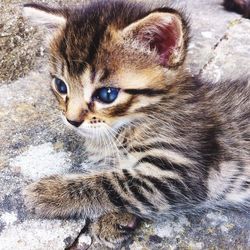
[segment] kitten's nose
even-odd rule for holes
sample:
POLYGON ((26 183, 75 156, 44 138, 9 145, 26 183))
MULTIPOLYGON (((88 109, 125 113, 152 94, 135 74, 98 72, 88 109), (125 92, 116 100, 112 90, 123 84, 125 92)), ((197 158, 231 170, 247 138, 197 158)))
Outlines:
POLYGON ((83 121, 78 122, 80 121, 74 121, 67 119, 68 122, 72 125, 76 127, 79 127, 82 123, 83 121))

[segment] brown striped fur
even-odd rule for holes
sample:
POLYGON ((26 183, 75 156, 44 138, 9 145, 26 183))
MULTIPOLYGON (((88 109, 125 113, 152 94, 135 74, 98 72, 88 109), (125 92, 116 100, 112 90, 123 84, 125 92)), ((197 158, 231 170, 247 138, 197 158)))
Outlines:
POLYGON ((41 216, 49 218, 59 217, 64 218, 79 216, 89 217, 98 220, 93 224, 92 231, 99 240, 112 247, 121 242, 135 227, 137 218, 145 218, 154 219, 170 213, 177 213, 182 209, 195 208, 196 206, 222 204, 250 206, 250 86, 247 80, 232 82, 227 81, 214 85, 191 76, 185 70, 185 59, 188 42, 188 25, 186 19, 177 11, 163 5, 156 8, 146 4, 123 1, 99 1, 76 9, 61 9, 56 11, 36 4, 26 5, 29 17, 36 19, 30 13, 34 12, 49 18, 50 22, 44 22, 48 29, 56 29, 50 44, 52 78, 57 77, 63 80, 68 86, 68 93, 64 95, 59 94, 55 87, 54 80, 52 85, 66 118, 78 127, 70 126, 86 138, 86 147, 89 153, 88 162, 100 170, 88 175, 69 175, 48 177, 30 185, 25 192, 27 206, 41 216), (95 91, 104 86, 119 88, 118 98, 111 104, 104 104, 93 98, 95 91), (50 15, 55 15, 55 22, 50 15))

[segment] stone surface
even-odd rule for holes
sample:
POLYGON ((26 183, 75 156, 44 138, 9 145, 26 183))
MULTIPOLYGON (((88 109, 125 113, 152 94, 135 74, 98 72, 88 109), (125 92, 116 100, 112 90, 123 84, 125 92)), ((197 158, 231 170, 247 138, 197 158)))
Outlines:
MULTIPOLYGON (((30 26, 23 25, 23 21, 20 15, 20 5, 23 1, 4 0, 0 5, 1 16, 0 25, 0 132, 1 141, 0 148, 0 250, 13 249, 38 249, 64 249, 72 244, 78 236, 84 224, 84 220, 76 221, 42 220, 27 212, 23 204, 22 191, 27 184, 41 177, 55 173, 78 172, 85 172, 81 164, 84 160, 84 148, 82 140, 63 125, 55 100, 50 90, 44 63, 46 59, 46 51, 39 38, 41 34, 30 26), (26 73, 33 69, 25 78, 13 81, 26 73)), ((219 0, 201 0, 197 1, 187 0, 173 1, 177 5, 186 7, 190 17, 190 21, 192 29, 192 38, 188 60, 188 66, 193 74, 198 74, 203 78, 216 82, 229 78, 235 78, 249 74, 250 62, 250 20, 242 19, 239 15, 224 11, 219 0)), ((220 210, 213 210, 209 209, 191 214, 182 214, 178 216, 168 218, 160 223, 144 223, 142 227, 136 234, 133 240, 123 249, 250 249, 250 227, 248 211, 220 210)), ((87 235, 79 239, 78 249, 88 248, 91 243, 87 235)), ((94 242, 89 249, 105 249, 94 242)), ((68 1, 42 1, 64 4, 68 1)))

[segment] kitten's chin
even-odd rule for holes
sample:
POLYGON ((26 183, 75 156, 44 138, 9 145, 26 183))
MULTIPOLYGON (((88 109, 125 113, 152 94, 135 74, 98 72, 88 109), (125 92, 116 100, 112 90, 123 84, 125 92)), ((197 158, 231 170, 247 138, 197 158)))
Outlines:
POLYGON ((93 127, 81 125, 79 128, 75 128, 75 131, 81 136, 90 140, 96 141, 100 140, 101 135, 103 138, 107 132, 105 131, 106 129, 100 126, 93 127))
POLYGON ((91 142, 96 142, 100 143, 102 141, 111 140, 109 139, 116 137, 118 133, 119 134, 123 127, 124 129, 130 122, 130 120, 124 120, 116 122, 112 125, 112 127, 106 124, 102 124, 94 126, 93 125, 83 124, 79 127, 74 130, 80 135, 87 139, 93 141, 91 142))

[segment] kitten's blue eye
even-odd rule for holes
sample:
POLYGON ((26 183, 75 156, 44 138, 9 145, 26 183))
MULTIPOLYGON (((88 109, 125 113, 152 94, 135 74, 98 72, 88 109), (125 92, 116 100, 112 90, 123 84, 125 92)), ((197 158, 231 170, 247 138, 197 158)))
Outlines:
POLYGON ((104 103, 110 104, 110 103, 114 102, 118 95, 119 91, 119 89, 117 88, 108 87, 104 87, 99 89, 95 92, 94 97, 95 98, 99 100, 104 103))
POLYGON ((67 94, 67 87, 65 83, 61 79, 57 78, 55 78, 55 85, 58 92, 62 94, 67 94))

